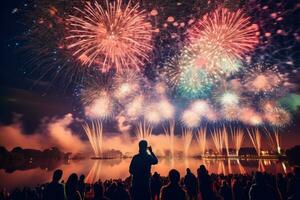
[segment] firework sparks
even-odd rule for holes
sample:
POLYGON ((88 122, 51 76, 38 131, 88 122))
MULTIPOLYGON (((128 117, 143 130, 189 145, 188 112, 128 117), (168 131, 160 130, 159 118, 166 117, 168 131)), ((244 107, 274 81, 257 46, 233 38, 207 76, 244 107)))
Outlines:
POLYGON ((148 123, 156 125, 159 124, 162 120, 163 119, 160 111, 156 106, 155 104, 152 104, 148 106, 147 107, 145 111, 144 116, 145 119, 148 123))
POLYGON ((203 158, 205 156, 206 146, 207 139, 206 136, 206 131, 207 131, 206 127, 204 128, 199 129, 196 136, 198 144, 200 149, 200 153, 203 158))
POLYGON ((178 78, 179 78, 177 86, 177 89, 180 95, 185 96, 191 98, 206 97, 208 96, 213 85, 213 82, 205 70, 200 69, 190 65, 189 60, 190 58, 183 56, 184 60, 180 63, 179 68, 179 74, 178 78))
POLYGON ((240 110, 238 106, 230 105, 231 106, 226 106, 222 107, 222 110, 221 110, 223 118, 226 120, 231 121, 235 121, 239 119, 239 116, 240 110))
POLYGON ((189 155, 189 150, 192 140, 193 137, 192 130, 188 129, 184 129, 186 130, 182 130, 182 136, 184 151, 184 155, 186 159, 189 155))
POLYGON ((102 155, 103 143, 103 129, 101 121, 98 121, 98 120, 94 122, 92 120, 92 124, 90 125, 87 123, 86 122, 83 126, 83 128, 85 132, 88 137, 90 143, 93 149, 95 156, 98 157, 102 155))
POLYGON ((241 64, 240 60, 242 56, 253 50, 259 41, 258 36, 259 34, 257 25, 250 22, 250 18, 245 16, 245 15, 240 9, 235 12, 231 12, 227 9, 223 8, 219 8, 213 12, 206 14, 203 18, 196 22, 194 26, 188 31, 192 52, 193 58, 191 63, 201 69, 205 69, 208 74, 215 77, 221 74, 231 74, 237 72, 241 68, 241 64))
POLYGON ((185 110, 182 115, 181 118, 181 120, 184 125, 185 126, 189 128, 194 128, 198 126, 201 121, 201 117, 200 115, 196 113, 191 110, 185 110))
POLYGON ((136 132, 137 138, 140 140, 149 140, 151 139, 152 131, 152 127, 151 125, 146 123, 147 122, 140 122, 137 127, 136 132))
POLYGON ((272 124, 271 125, 279 127, 284 126, 290 122, 291 118, 289 113, 285 110, 284 109, 277 106, 276 106, 269 110, 267 110, 266 109, 265 114, 264 116, 268 123, 272 124))
POLYGON ((169 127, 167 128, 163 127, 164 131, 165 134, 168 139, 169 142, 170 140, 170 150, 172 158, 174 158, 174 147, 175 131, 175 122, 176 121, 172 120, 170 121, 169 122, 169 127))
POLYGON ((206 43, 208 51, 206 54, 214 54, 218 51, 239 58, 243 55, 253 50, 259 41, 258 34, 259 36, 258 25, 251 23, 250 18, 246 16, 240 9, 234 12, 230 12, 227 8, 220 8, 212 12, 207 14, 193 26, 189 32, 189 37, 192 43, 206 43))
POLYGON ((121 101, 125 99, 130 99, 127 97, 129 97, 137 93, 140 89, 141 74, 133 70, 129 70, 127 69, 116 74, 113 80, 114 94, 114 95, 117 99, 121 101))
POLYGON ((279 88, 281 88, 288 83, 286 74, 281 74, 276 66, 270 66, 259 64, 258 64, 251 68, 250 69, 248 73, 246 73, 245 82, 245 86, 247 90, 248 91, 256 93, 260 93, 267 94, 272 92, 279 88))
POLYGON ((126 112, 127 116, 129 116, 131 118, 137 118, 142 115, 143 112, 144 98, 141 94, 140 96, 135 97, 130 103, 126 105, 126 112))
POLYGON ((236 93, 229 91, 227 91, 221 95, 220 99, 219 99, 221 104, 223 105, 221 106, 235 106, 239 104, 240 98, 236 93))
POLYGON ((158 103, 157 108, 159 109, 164 120, 169 120, 173 118, 174 117, 175 109, 173 105, 165 98, 161 100, 158 103))
POLYGON ((223 135, 223 138, 226 151, 227 154, 225 155, 229 156, 229 142, 228 133, 224 125, 223 129, 223 133, 222 131, 223 135))
POLYGON ((223 135, 224 137, 223 133, 223 130, 221 129, 214 129, 211 135, 216 149, 218 154, 221 155, 222 155, 223 151, 222 153, 223 149, 223 141, 224 143, 223 138, 224 140, 223 135))
POLYGON ((244 107, 240 109, 240 113, 239 118, 240 121, 246 124, 249 124, 254 126, 262 124, 263 120, 260 114, 256 112, 253 108, 249 107, 244 107))
POLYGON ((243 133, 242 129, 238 128, 231 128, 231 135, 234 147, 236 152, 236 156, 240 155, 239 154, 239 151, 241 147, 245 137, 244 136, 244 131, 243 133))
POLYGON ((272 132, 265 128, 266 132, 267 135, 272 148, 279 154, 281 154, 281 143, 280 134, 278 129, 273 129, 273 134, 272 132))
POLYGON ((113 105, 111 97, 110 97, 106 91, 99 91, 86 90, 83 95, 85 99, 90 98, 93 100, 89 100, 89 103, 83 103, 86 104, 84 109, 85 111, 85 115, 89 117, 94 118, 106 119, 112 115, 113 111, 113 105))
POLYGON ((110 3, 107 0, 105 5, 101 5, 97 2, 93 3, 89 2, 85 3, 84 9, 78 8, 74 8, 79 12, 77 16, 71 15, 67 20, 69 27, 69 31, 70 35, 66 38, 68 42, 68 48, 74 51, 73 55, 77 57, 83 64, 90 66, 93 64, 99 65, 102 71, 106 72, 113 66, 117 71, 121 71, 125 68, 129 68, 133 67, 137 69, 143 64, 143 61, 149 59, 149 53, 152 49, 152 25, 146 20, 147 16, 145 10, 139 11, 139 5, 123 4, 122 0, 117 0, 110 3))
POLYGON ((259 128, 254 128, 256 129, 247 129, 247 131, 253 145, 253 146, 255 149, 259 157, 261 154, 261 135, 258 129, 259 128))

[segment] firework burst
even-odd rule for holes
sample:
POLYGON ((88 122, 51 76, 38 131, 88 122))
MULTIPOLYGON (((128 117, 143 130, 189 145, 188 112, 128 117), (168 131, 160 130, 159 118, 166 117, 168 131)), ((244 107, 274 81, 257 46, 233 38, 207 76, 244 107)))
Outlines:
POLYGON ((183 63, 178 66, 180 67, 179 72, 177 88, 179 94, 182 96, 190 98, 208 97, 213 86, 213 82, 211 78, 208 75, 206 71, 195 67, 196 66, 191 66, 188 64, 183 63))
POLYGON ((280 107, 276 106, 271 110, 266 111, 264 116, 268 123, 269 123, 274 126, 281 127, 286 125, 290 122, 291 118, 290 114, 287 111, 280 107))
POLYGON ((188 32, 190 47, 189 56, 191 58, 189 65, 193 65, 200 69, 204 69, 211 76, 215 78, 223 74, 228 75, 235 73, 242 67, 240 59, 247 53, 252 51, 259 42, 258 36, 259 34, 257 25, 250 22, 250 18, 245 16, 241 9, 231 13, 228 9, 223 8, 218 8, 214 12, 206 14, 203 18, 196 22, 192 28, 188 32))
POLYGON ((201 120, 201 116, 195 112, 191 111, 193 110, 188 109, 183 112, 181 117, 181 121, 184 125, 185 126, 189 128, 195 128, 200 125, 201 120))
POLYGON ((237 58, 242 58, 242 56, 251 51, 255 48, 259 41, 258 34, 259 36, 258 25, 252 24, 249 17, 245 16, 242 10, 238 10, 234 12, 232 12, 225 8, 217 8, 214 12, 206 14, 201 20, 197 21, 195 25, 188 32, 191 43, 200 43, 204 44, 205 50, 205 55, 214 55, 213 57, 221 53, 225 53, 225 55, 230 55, 237 58))
POLYGON ((136 96, 136 94, 140 89, 140 84, 142 77, 143 76, 139 73, 133 70, 126 69, 121 72, 117 73, 113 79, 114 96, 119 100, 122 101, 127 99, 127 100, 132 99, 128 97, 135 96, 136 96))
POLYGON ((245 88, 249 91, 255 93, 257 93, 268 94, 273 92, 280 88, 284 88, 284 86, 288 84, 287 75, 285 74, 280 73, 277 67, 278 66, 270 66, 261 64, 257 64, 252 67, 249 70, 246 74, 245 81, 244 80, 245 88))
POLYGON ((90 2, 85 3, 84 8, 75 8, 79 15, 71 15, 67 20, 69 30, 69 34, 66 38, 68 42, 68 48, 73 50, 73 55, 77 57, 84 65, 90 66, 94 64, 100 67, 104 73, 113 67, 118 71, 121 71, 125 68, 131 68, 133 67, 137 69, 143 64, 145 60, 149 59, 149 53, 152 49, 152 25, 146 20, 147 16, 144 10, 139 11, 139 4, 132 5, 129 2, 127 5, 123 4, 122 0, 117 0, 110 3, 107 0, 105 5, 102 5, 97 2, 92 3, 90 2))

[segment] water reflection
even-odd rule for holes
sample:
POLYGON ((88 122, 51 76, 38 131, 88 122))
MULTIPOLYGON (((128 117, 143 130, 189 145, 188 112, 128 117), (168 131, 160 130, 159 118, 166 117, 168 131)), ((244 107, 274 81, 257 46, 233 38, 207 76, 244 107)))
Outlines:
MULTIPOLYGON (((288 173, 291 169, 288 163, 275 160, 262 160, 218 159, 197 159, 189 158, 185 159, 181 158, 172 159, 168 158, 161 158, 158 165, 152 167, 152 172, 156 171, 166 177, 170 169, 175 168, 180 171, 181 175, 184 175, 187 167, 189 167, 195 174, 198 167, 202 164, 206 166, 210 173, 221 173, 225 174, 238 173, 250 173, 257 170, 266 171, 273 173, 288 173)), ((61 168, 64 172, 63 179, 66 180, 69 175, 74 172, 78 174, 85 174, 87 178, 87 182, 95 182, 96 180, 115 179, 121 178, 124 179, 129 176, 128 168, 131 160, 129 159, 94 160, 90 159, 84 159, 86 160, 72 161, 65 163, 60 163, 60 166, 56 165, 54 167, 61 168)), ((8 170, 0 169, 0 187, 6 187, 10 188, 28 186, 33 186, 50 181, 54 168, 52 166, 51 169, 32 164, 37 168, 29 168, 31 169, 24 168, 16 170, 8 170)))

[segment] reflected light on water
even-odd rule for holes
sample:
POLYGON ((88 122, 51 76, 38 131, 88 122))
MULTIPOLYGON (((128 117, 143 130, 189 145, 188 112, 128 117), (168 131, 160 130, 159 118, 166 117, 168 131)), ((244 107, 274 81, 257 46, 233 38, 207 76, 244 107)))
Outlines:
MULTIPOLYGON (((131 159, 116 159, 100 160, 87 159, 83 160, 76 160, 58 165, 51 170, 38 167, 26 170, 16 170, 8 174, 4 169, 0 169, 0 187, 4 187, 4 183, 7 189, 17 187, 30 186, 32 187, 41 184, 51 181, 53 170, 59 168, 64 171, 63 178, 66 181, 68 177, 71 173, 76 173, 79 175, 83 174, 86 175, 86 181, 90 183, 99 180, 126 178, 130 176, 128 170, 131 159)), ((162 176, 167 176, 170 169, 174 168, 178 170, 183 177, 186 172, 186 168, 189 167, 193 173, 196 173, 200 165, 204 164, 210 173, 221 173, 225 174, 236 173, 250 173, 258 170, 271 172, 275 174, 280 172, 283 173, 291 172, 290 166, 286 163, 275 160, 249 160, 230 158, 232 159, 215 159, 175 158, 159 158, 159 164, 152 167, 152 173, 157 172, 162 176)))

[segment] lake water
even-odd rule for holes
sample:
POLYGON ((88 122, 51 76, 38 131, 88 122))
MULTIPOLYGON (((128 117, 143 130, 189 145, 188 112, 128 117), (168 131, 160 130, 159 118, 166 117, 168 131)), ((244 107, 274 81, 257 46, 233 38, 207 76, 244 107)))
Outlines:
MULTIPOLYGON (((40 163, 30 163, 25 166, 19 166, 18 169, 0 169, 0 186, 1 188, 5 187, 10 189, 27 186, 33 187, 39 184, 50 181, 52 176, 53 170, 59 168, 64 171, 63 178, 65 181, 71 173, 85 174, 87 182, 93 182, 99 179, 116 179, 121 178, 123 179, 129 176, 128 170, 131 159, 122 159, 100 160, 85 159, 83 160, 73 160, 66 162, 54 162, 52 161, 40 163)), ((197 169, 202 163, 206 166, 210 173, 222 173, 226 174, 233 173, 250 173, 257 170, 270 172, 273 173, 286 173, 292 171, 287 162, 283 162, 276 160, 255 160, 227 159, 199 159, 191 158, 183 159, 177 158, 175 159, 159 158, 159 164, 152 167, 152 172, 156 171, 163 176, 167 176, 169 170, 175 168, 180 171, 181 176, 185 174, 185 170, 188 166, 195 174, 197 169)))

